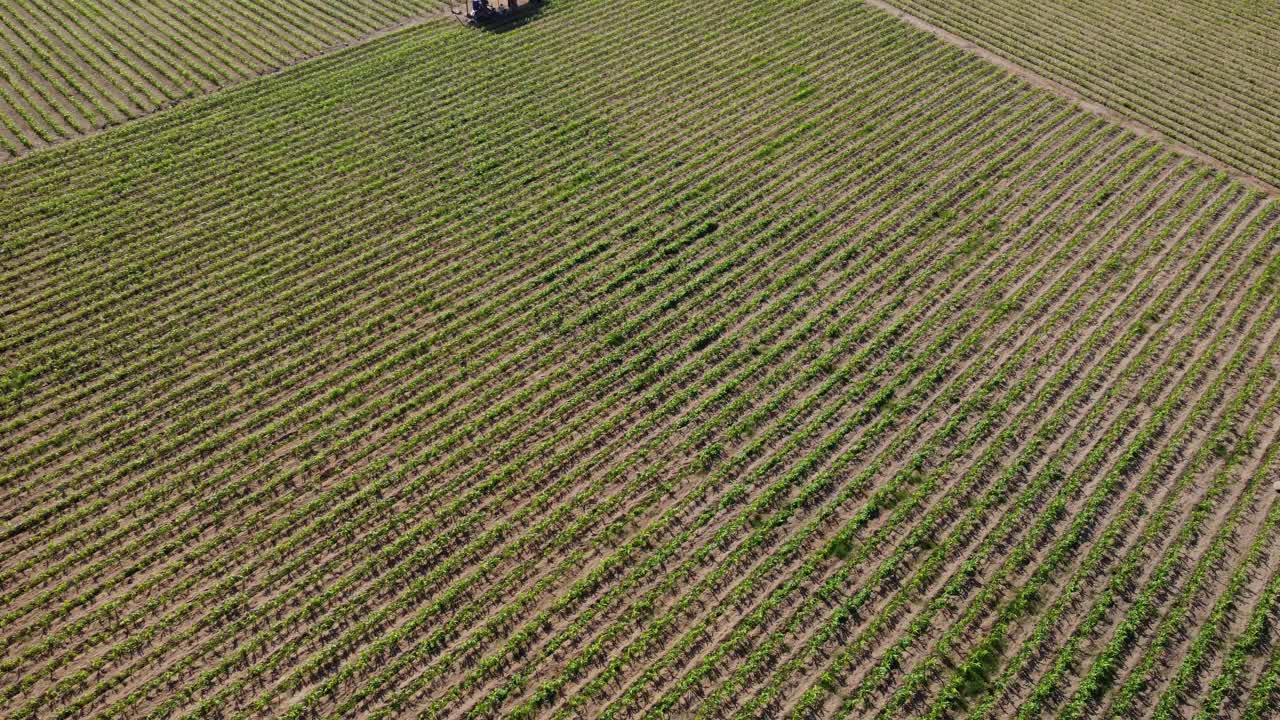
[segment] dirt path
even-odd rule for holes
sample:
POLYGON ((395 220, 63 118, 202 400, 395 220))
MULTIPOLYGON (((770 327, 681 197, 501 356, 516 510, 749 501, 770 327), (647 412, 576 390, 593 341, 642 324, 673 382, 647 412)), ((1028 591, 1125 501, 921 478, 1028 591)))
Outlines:
MULTIPOLYGON (((91 127, 70 137, 56 139, 51 143, 36 142, 32 149, 15 153, 6 150, 0 145, 0 165, 56 148, 84 141, 115 129, 129 126, 161 112, 217 94, 229 92, 241 87, 288 71, 299 66, 322 59, 351 48, 359 47, 395 33, 417 27, 432 22, 454 22, 455 18, 448 5, 441 5, 438 9, 405 18, 395 23, 367 34, 334 44, 318 52, 291 60, 276 67, 270 67, 256 73, 246 68, 246 78, 197 93, 189 97, 164 102, 136 116, 104 124, 85 122, 91 127)), ((26 122, 19 112, 5 112, 10 120, 20 126, 26 122)), ((6 139, 13 135, 6 129, 0 129, 6 139)), ((54 108, 47 108, 49 112, 56 115, 54 108)))
POLYGON ((1081 109, 1118 125, 1142 137, 1159 141, 1171 151, 1213 167, 1231 177, 1274 198, 1280 198, 1280 188, 1252 175, 1245 173, 1210 155, 1177 141, 1151 126, 1090 99, 1073 89, 1035 72, 924 19, 897 8, 882 0, 863 0, 866 4, 892 15, 917 28, 925 31, 952 45, 971 53, 1026 81, 1034 87, 1045 90, 1070 102, 1081 109))

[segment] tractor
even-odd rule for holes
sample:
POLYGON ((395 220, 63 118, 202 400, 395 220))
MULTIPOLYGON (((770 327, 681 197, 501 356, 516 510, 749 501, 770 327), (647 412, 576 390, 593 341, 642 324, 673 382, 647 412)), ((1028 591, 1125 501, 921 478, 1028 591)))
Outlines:
POLYGON ((468 23, 475 25, 487 25, 502 22, 529 11, 533 8, 542 4, 543 0, 461 0, 463 7, 461 12, 454 6, 453 10, 454 14, 462 16, 468 23))

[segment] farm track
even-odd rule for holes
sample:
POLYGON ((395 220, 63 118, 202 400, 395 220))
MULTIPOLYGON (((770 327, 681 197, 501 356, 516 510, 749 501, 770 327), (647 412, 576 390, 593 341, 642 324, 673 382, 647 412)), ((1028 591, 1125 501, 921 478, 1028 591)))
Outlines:
POLYGON ((1274 41, 1280 18, 1269 7, 1219 1, 1101 2, 1031 4, 1008 0, 962 3, 949 0, 875 0, 976 45, 983 52, 1049 79, 1089 103, 1101 104, 1099 111, 1120 116, 1150 127, 1194 153, 1202 153, 1257 181, 1274 195, 1280 190, 1280 100, 1276 58, 1280 50, 1274 41))
POLYGON ((355 44, 364 43, 448 13, 437 0, 331 0, 237 3, 215 0, 181 3, 159 0, 128 4, 113 0, 34 2, 30 0, 7 0, 0 9, 0 163, 91 135, 193 98, 255 79, 355 44))
MULTIPOLYGON (((79 3, 13 1, 0 30, 0 152, 25 156, 0 167, 0 712, 4 717, 1006 717, 1267 717, 1280 685, 1275 636, 1280 410, 1280 214, 1267 186, 1228 176, 1267 167, 1266 143, 1241 146, 1256 165, 1223 167, 1093 116, 1040 86, 866 4, 769 3, 731 14, 659 3, 556 2, 530 22, 496 34, 430 22, 251 83, 243 80, 395 24, 412 2, 368 2, 357 20, 336 0, 190 7, 164 0, 88 17, 79 3), (62 141, 202 92, 182 106, 77 143, 62 141)), ((1266 100, 1240 102, 1245 130, 1267 136, 1266 100)), ((1213 147, 1139 115, 1139 120, 1216 158, 1213 147)), ((1213 76, 1186 85, 1190 104, 1218 86, 1213 76)))

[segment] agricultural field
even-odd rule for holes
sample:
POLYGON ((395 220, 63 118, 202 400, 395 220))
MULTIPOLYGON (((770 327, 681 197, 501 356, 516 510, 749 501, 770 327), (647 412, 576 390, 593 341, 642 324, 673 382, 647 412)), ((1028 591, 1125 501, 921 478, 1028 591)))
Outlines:
POLYGON ((782 0, 733 6, 654 0, 559 0, 501 32, 466 27, 447 14, 0 166, 0 718, 295 718, 1274 718, 1280 700, 1280 206, 1271 194, 1116 125, 864 2, 782 0))
POLYGON ((443 6, 435 0, 105 0, 0 0, 0 162, 69 138, 80 137, 198 95, 276 70, 358 39, 419 19, 443 6))
POLYGON ((890 5, 943 27, 1162 132, 1272 186, 1280 188, 1280 4, 1259 0, 1055 0, 1044 2, 1022 0, 891 0, 890 5))

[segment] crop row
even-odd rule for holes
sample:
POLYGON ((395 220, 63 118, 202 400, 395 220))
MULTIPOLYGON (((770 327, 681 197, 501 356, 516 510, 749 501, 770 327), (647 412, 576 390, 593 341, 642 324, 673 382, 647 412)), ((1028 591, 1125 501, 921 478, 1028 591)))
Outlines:
POLYGON ((1102 122, 864 5, 777 1, 730 13, 663 2, 581 0, 502 34, 432 23, 0 168, 1 277, 4 281, 0 360, 0 713, 8 717, 692 717, 1108 714, 1262 712, 1275 692, 1276 513, 1268 503, 1280 417, 1276 275, 1280 212, 1262 195, 1102 122))

